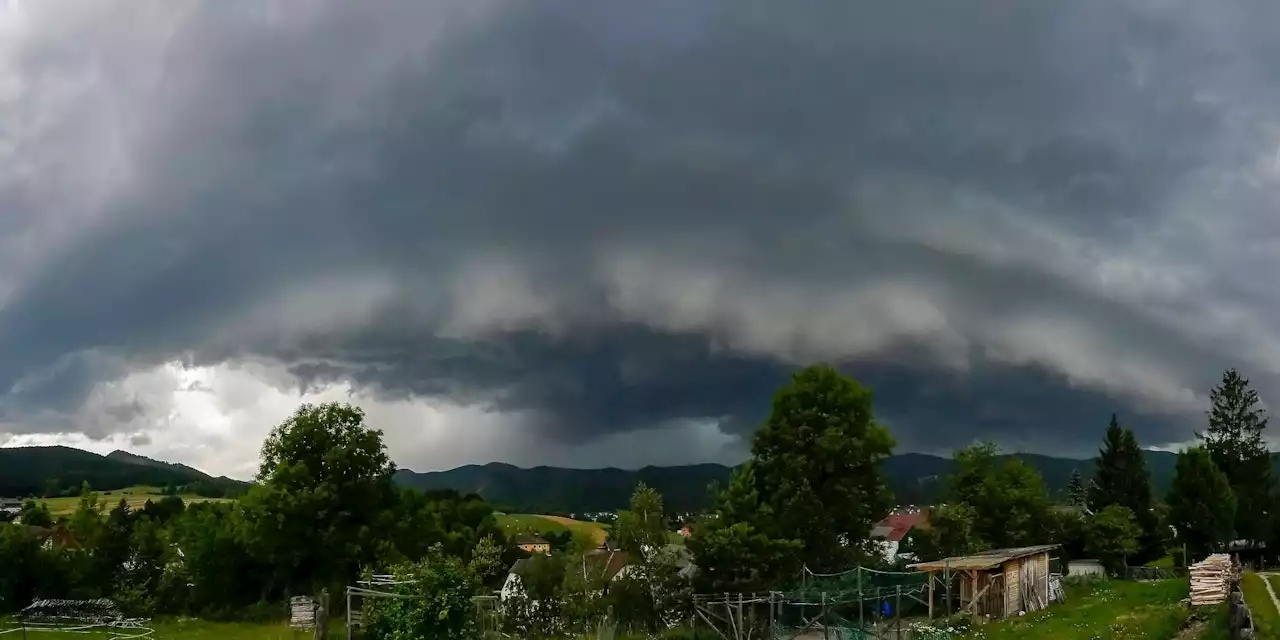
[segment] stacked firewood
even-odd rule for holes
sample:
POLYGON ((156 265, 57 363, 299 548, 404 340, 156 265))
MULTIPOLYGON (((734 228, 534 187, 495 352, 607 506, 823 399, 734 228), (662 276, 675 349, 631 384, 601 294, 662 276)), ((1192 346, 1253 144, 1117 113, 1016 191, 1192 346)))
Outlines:
POLYGON ((1215 605, 1226 601, 1229 595, 1231 579, 1234 570, 1230 556, 1226 554, 1213 554, 1202 561, 1194 564, 1190 568, 1190 597, 1192 606, 1209 605, 1215 605))

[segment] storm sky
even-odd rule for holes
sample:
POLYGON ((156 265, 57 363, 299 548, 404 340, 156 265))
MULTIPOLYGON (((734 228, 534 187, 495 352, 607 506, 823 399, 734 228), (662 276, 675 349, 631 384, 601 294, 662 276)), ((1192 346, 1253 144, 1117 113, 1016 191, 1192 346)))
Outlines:
POLYGON ((1013 450, 1088 456, 1113 411, 1149 446, 1176 447, 1202 425, 1208 392, 1225 367, 1238 367, 1268 399, 1280 392, 1280 81, 1274 73, 1280 6, 1271 1, 1085 0, 1050 2, 667 0, 6 1, 0 18, 0 443, 120 448, 239 477, 252 475, 262 437, 302 401, 347 400, 365 407, 399 465, 423 471, 493 461, 590 467, 740 461, 774 391, 799 365, 831 361, 875 390, 877 413, 905 451, 946 452, 982 437, 1013 450))

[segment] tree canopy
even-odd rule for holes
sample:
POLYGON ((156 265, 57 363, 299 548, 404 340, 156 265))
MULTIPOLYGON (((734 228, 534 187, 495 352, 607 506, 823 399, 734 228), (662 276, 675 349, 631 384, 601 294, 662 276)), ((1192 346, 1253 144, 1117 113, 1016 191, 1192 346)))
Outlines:
POLYGON ((895 443, 886 429, 874 421, 871 392, 851 378, 826 365, 814 365, 799 372, 774 396, 769 416, 754 438, 751 460, 735 471, 726 490, 716 493, 714 516, 697 527, 691 544, 707 576, 723 585, 743 586, 762 579, 793 575, 802 564, 816 571, 840 571, 877 557, 868 540, 872 524, 887 514, 893 499, 877 465, 891 454, 895 443))
POLYGON ((1210 393, 1211 407, 1208 412, 1207 428, 1199 435, 1214 462, 1225 475, 1236 498, 1238 507, 1234 527, 1237 536, 1252 540, 1265 540, 1270 534, 1268 519, 1260 515, 1271 511, 1273 486, 1270 453, 1263 434, 1267 426, 1268 419, 1257 391, 1250 386, 1249 381, 1233 368, 1224 372, 1220 383, 1210 393))
POLYGON ((1113 414, 1106 430, 1103 445, 1096 460, 1096 469, 1088 491, 1088 506, 1096 515, 1110 506, 1120 506, 1126 508, 1141 530, 1137 549, 1129 553, 1135 563, 1141 564, 1163 555, 1164 533, 1154 510, 1150 476, 1140 447, 1133 431, 1120 425, 1117 415, 1113 414))
POLYGON ((1179 454, 1175 477, 1167 499, 1169 507, 1169 522, 1177 530, 1177 541, 1185 544, 1190 560, 1200 559, 1217 550, 1232 539, 1236 510, 1236 501, 1226 476, 1214 463, 1211 453, 1205 447, 1192 447, 1179 454))

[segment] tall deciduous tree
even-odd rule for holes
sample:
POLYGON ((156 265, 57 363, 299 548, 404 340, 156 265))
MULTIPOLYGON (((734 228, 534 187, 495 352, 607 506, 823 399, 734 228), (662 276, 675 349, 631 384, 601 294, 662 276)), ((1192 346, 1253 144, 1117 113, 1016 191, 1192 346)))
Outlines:
POLYGON ((946 503, 967 505, 972 513, 971 538, 965 545, 968 549, 1018 546, 1042 543, 1047 536, 1049 504, 1047 492, 1040 474, 1020 459, 1013 457, 1001 460, 997 446, 989 443, 978 443, 955 453, 956 470, 950 479, 946 495, 946 503))
POLYGON ((387 456, 380 431, 365 427, 363 410, 346 404, 333 403, 301 406, 292 416, 272 431, 263 445, 257 485, 242 499, 255 548, 276 570, 277 586, 312 592, 322 586, 339 587, 357 576, 361 564, 370 565, 376 554, 376 526, 395 499, 391 481, 394 467, 387 456))
POLYGON ((1263 515, 1270 509, 1272 485, 1270 454, 1263 436, 1268 420, 1257 391, 1251 388, 1248 380, 1232 368, 1224 372, 1221 383, 1211 391, 1207 430, 1199 434, 1217 467, 1225 474, 1236 497, 1238 508, 1234 525, 1236 535, 1248 540, 1262 540, 1268 536, 1268 519, 1263 515))
POLYGON ((663 510, 662 497, 653 489, 641 483, 636 488, 631 499, 629 509, 618 512, 616 522, 613 528, 613 537, 623 550, 640 559, 647 552, 665 545, 668 539, 668 526, 663 510))
POLYGON ((1085 549, 1102 562, 1103 566, 1113 575, 1123 572, 1127 558, 1137 553, 1140 547, 1139 540, 1143 532, 1134 515, 1128 508, 1117 504, 1112 504, 1102 509, 1088 520, 1085 529, 1085 549))
POLYGON ((1131 554, 1133 562, 1140 564, 1163 555, 1164 536, 1153 508, 1151 482, 1142 451, 1132 430, 1121 426, 1113 413, 1096 462, 1096 469, 1088 494, 1088 507, 1097 514, 1109 506, 1121 506, 1127 508, 1135 519, 1142 532, 1138 542, 1138 550, 1131 554))
MULTIPOLYGON (((703 539, 693 545, 700 558, 698 566, 744 553, 720 548, 719 544, 742 544, 765 557, 747 560, 746 568, 758 578, 763 571, 780 571, 787 562, 779 554, 795 549, 794 561, 818 571, 839 571, 871 559, 875 552, 867 540, 873 523, 883 517, 892 506, 892 496, 877 465, 891 454, 895 444, 887 429, 874 422, 871 391, 828 365, 814 365, 799 372, 774 396, 769 417, 754 438, 750 463, 736 470, 728 489, 717 498, 716 512, 721 516, 698 528, 703 539)), ((708 575, 742 573, 727 567, 708 567, 708 575)))
POLYGON ((1177 541, 1185 544, 1191 561, 1203 558, 1231 540, 1236 512, 1236 501, 1226 476, 1215 464, 1210 452, 1202 447, 1193 447, 1179 454, 1175 474, 1167 500, 1169 507, 1169 522, 1177 532, 1177 541))

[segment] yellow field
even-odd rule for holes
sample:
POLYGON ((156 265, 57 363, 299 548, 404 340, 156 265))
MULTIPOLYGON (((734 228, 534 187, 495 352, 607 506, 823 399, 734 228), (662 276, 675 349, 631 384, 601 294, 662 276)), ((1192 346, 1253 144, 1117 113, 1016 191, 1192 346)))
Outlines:
MULTIPOLYGON (((104 505, 106 510, 114 508, 123 497, 131 509, 141 509, 148 500, 157 502, 164 497, 162 488, 150 486, 136 486, 117 490, 97 492, 99 501, 104 505)), ((69 497, 47 498, 38 500, 47 504, 51 515, 67 515, 73 513, 81 500, 78 496, 69 497)), ((216 499, 184 494, 179 496, 188 504, 199 502, 211 502, 225 501, 225 499, 216 499)))
POLYGON ((603 542, 607 537, 607 531, 604 526, 598 523, 582 521, 556 516, 532 514, 498 514, 498 521, 508 536, 524 533, 536 533, 549 531, 556 532, 562 530, 568 530, 584 532, 591 536, 598 543, 603 542))

